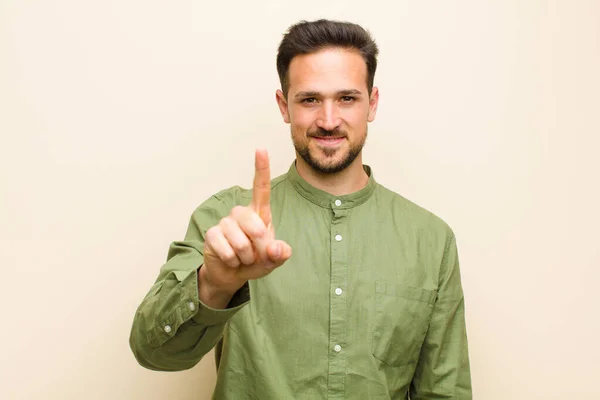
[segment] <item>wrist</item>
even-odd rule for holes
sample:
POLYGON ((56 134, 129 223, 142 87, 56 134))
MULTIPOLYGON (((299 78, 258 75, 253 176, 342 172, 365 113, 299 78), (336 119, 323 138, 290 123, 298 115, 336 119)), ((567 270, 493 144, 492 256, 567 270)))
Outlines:
POLYGON ((198 271, 198 294, 200 301, 211 308, 220 309, 226 309, 231 299, 238 289, 223 288, 212 284, 207 275, 206 267, 203 264, 198 271))

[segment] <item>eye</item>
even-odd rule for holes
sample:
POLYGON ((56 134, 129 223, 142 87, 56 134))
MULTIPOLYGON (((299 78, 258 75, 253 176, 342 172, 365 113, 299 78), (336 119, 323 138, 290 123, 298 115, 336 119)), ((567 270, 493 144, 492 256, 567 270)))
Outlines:
POLYGON ((306 98, 301 101, 303 103, 311 104, 316 103, 317 100, 314 98, 306 98))
POLYGON ((354 97, 350 96, 345 96, 341 97, 342 102, 347 103, 353 102, 355 99, 354 97))

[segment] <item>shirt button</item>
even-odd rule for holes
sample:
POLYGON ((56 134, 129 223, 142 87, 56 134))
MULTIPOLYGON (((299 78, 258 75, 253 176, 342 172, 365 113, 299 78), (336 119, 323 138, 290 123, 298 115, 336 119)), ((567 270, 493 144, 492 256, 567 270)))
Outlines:
POLYGON ((335 294, 339 296, 340 295, 341 295, 343 291, 342 290, 341 288, 336 288, 335 290, 335 294))
POLYGON ((342 204, 341 200, 337 199, 336 201, 335 199, 335 204, 336 206, 340 206, 342 204))
POLYGON ((164 330, 166 333, 170 333, 172 329, 171 329, 170 325, 165 325, 164 330))
POLYGON ((342 236, 339 234, 338 233, 335 237, 335 240, 339 242, 340 241, 342 240, 342 236))
POLYGON ((188 304, 189 309, 192 311, 196 310, 195 309, 195 305, 191 300, 188 304))
POLYGON ((336 352, 340 352, 341 350, 341 346, 339 345, 335 345, 334 347, 334 351, 336 352))

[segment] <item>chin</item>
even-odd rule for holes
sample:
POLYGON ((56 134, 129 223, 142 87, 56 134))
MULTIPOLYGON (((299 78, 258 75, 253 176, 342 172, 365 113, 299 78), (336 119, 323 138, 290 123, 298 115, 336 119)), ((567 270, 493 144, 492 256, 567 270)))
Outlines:
POLYGON ((311 141, 303 146, 293 142, 297 152, 311 169, 322 174, 334 174, 342 171, 349 167, 360 153, 362 146, 354 150, 347 142, 343 145, 337 148, 329 149, 323 148, 315 144, 311 141))
POLYGON ((342 157, 338 156, 334 157, 328 157, 322 156, 320 157, 312 157, 308 164, 317 172, 330 174, 339 172, 345 169, 349 166, 348 157, 342 157))

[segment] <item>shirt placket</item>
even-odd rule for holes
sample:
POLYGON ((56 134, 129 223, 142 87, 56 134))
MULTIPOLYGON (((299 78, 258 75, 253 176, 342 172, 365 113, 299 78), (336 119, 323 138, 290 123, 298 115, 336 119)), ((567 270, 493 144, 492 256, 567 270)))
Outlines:
POLYGON ((348 210, 339 208, 342 204, 341 200, 337 199, 332 203, 333 215, 331 226, 331 249, 330 308, 329 351, 328 398, 343 398, 345 391, 345 378, 348 346, 347 339, 347 283, 348 249, 349 243, 347 239, 347 224, 348 210))

